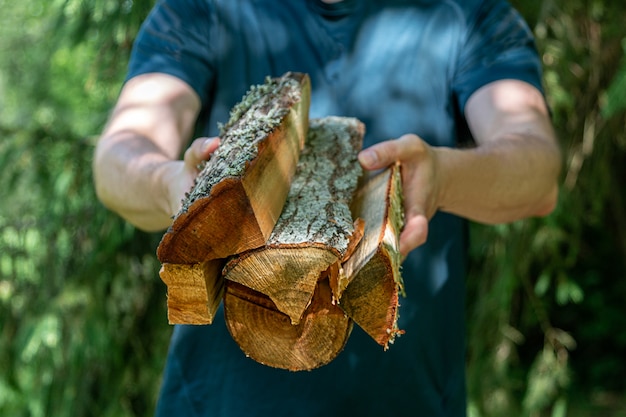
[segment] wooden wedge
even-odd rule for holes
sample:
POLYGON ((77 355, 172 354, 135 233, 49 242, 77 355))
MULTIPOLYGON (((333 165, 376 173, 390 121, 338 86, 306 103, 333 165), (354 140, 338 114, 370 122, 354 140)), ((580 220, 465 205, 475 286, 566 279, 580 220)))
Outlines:
POLYGON ((359 189, 353 203, 353 213, 365 222, 363 237, 355 250, 342 267, 343 271, 339 278, 344 280, 335 286, 343 291, 336 295, 342 309, 379 344, 386 349, 396 336, 404 332, 397 327, 399 300, 399 294, 403 293, 403 284, 400 271, 401 259, 399 251, 399 237, 403 224, 403 209, 400 164, 369 177, 359 189))
POLYGON ((163 264, 160 273, 161 280, 167 285, 168 293, 167 303, 168 309, 168 320, 170 324, 212 324, 217 310, 222 300, 223 294, 223 279, 221 274, 224 260, 218 259, 195 264, 163 264))

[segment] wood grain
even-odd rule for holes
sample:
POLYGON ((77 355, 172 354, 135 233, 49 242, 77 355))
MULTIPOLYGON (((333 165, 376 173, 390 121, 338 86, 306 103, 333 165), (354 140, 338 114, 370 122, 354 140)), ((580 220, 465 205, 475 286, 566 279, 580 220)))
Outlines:
POLYGON ((401 259, 399 251, 399 237, 403 224, 403 209, 400 164, 396 165, 382 172, 373 175, 360 187, 353 204, 354 215, 365 220, 364 235, 351 257, 342 265, 343 273, 341 277, 344 281, 336 286, 345 289, 341 294, 336 295, 343 310, 378 343, 386 348, 393 342, 396 336, 404 332, 397 327, 399 300, 399 294, 403 293, 403 284, 400 271, 401 259))

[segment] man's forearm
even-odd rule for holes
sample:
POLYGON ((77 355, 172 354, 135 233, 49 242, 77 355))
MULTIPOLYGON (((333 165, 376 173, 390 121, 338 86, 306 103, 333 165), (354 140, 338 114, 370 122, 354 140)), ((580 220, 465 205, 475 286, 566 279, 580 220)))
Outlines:
POLYGON ((558 192, 557 182, 561 164, 559 150, 552 142, 529 136, 496 141, 469 149, 435 148, 436 157, 441 184, 439 199, 439 209, 480 222, 492 224, 508 222, 531 216, 547 215, 555 208, 558 192))
POLYGON ((189 190, 197 173, 196 166, 215 146, 207 148, 205 153, 200 143, 195 147, 199 150, 183 160, 179 160, 181 153, 191 138, 201 103, 197 94, 190 86, 178 78, 163 73, 147 73, 133 78, 125 83, 104 133, 97 146, 93 166, 97 194, 104 204, 134 225, 148 231, 163 230, 171 224, 172 217, 180 207, 180 201, 189 190))
POLYGON ((156 231, 166 229, 171 223, 172 209, 164 186, 171 161, 155 144, 146 138, 131 132, 120 132, 104 138, 99 142, 94 159, 94 177, 97 195, 104 205, 137 227, 147 231, 156 231))

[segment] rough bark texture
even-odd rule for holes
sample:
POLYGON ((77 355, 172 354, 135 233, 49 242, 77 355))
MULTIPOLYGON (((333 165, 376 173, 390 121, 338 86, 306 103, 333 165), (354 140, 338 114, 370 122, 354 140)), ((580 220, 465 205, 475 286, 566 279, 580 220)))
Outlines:
POLYGON ((401 258, 398 251, 399 237, 403 224, 403 211, 400 166, 396 165, 369 178, 359 190, 353 205, 354 214, 365 221, 364 235, 354 253, 343 265, 343 272, 339 277, 344 280, 335 286, 345 290, 339 294, 335 294, 343 310, 378 343, 387 349, 397 335, 403 333, 397 326, 398 310, 398 295, 403 289, 400 271, 401 258))
POLYGON ((157 256, 162 263, 181 264, 193 264, 212 259, 224 258, 265 244, 283 208, 308 127, 308 110, 310 99, 310 81, 306 74, 288 73, 279 78, 266 80, 265 84, 253 87, 237 106, 233 108, 229 122, 222 127, 221 144, 201 171, 193 188, 184 200, 182 209, 175 217, 172 225, 164 235, 157 251, 157 256))
POLYGON ((356 156, 362 145, 364 126, 358 120, 350 118, 329 117, 311 121, 306 145, 303 150, 284 209, 268 241, 266 246, 234 258, 227 264, 225 277, 269 297, 276 305, 278 310, 288 315, 293 324, 298 324, 313 295, 321 274, 334 264, 339 264, 348 249, 355 230, 349 208, 362 171, 356 156))

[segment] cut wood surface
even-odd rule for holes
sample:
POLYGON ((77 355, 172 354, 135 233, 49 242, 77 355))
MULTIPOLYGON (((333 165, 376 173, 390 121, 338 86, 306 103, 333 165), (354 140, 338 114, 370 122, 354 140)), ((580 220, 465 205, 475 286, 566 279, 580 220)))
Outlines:
POLYGON ((403 224, 403 210, 400 166, 396 165, 386 170, 372 176, 360 187, 353 204, 354 215, 365 220, 365 227, 362 239, 352 255, 343 265, 343 273, 338 276, 342 282, 334 286, 344 291, 334 295, 340 300, 340 307, 379 344, 387 348, 397 335, 403 332, 397 328, 399 293, 403 291, 400 269, 401 259, 399 252, 399 237, 403 224))
POLYGON ((198 175, 194 186, 183 202, 182 210, 175 216, 172 225, 163 237, 157 251, 157 256, 162 263, 177 264, 194 264, 213 259, 223 258, 261 246, 265 244, 282 210, 288 193, 308 127, 308 111, 310 99, 310 81, 306 74, 288 73, 281 77, 266 80, 265 84, 252 87, 239 104, 233 108, 229 122, 222 127, 221 144, 198 175))
POLYGON ((240 256, 226 267, 226 279, 244 285, 269 297, 275 304, 278 310, 286 314, 293 324, 298 324, 305 310, 310 303, 321 274, 329 268, 333 263, 337 263, 339 258, 333 249, 312 246, 308 247, 270 247, 240 256))
POLYGON ((343 349, 352 329, 352 322, 339 307, 331 303, 331 292, 326 279, 317 286, 311 302, 298 325, 292 324, 289 317, 277 309, 275 304, 266 296, 234 282, 226 280, 226 289, 224 299, 225 318, 228 329, 232 337, 246 355, 258 362, 272 367, 296 371, 311 370, 331 362, 343 349))
POLYGON ((225 269, 225 278, 238 283, 269 297, 279 310, 289 316, 292 324, 298 324, 305 310, 310 303, 321 276, 334 265, 336 270, 353 240, 354 228, 350 207, 362 170, 356 156, 362 145, 364 125, 354 118, 326 117, 328 118, 311 120, 306 144, 302 152, 286 203, 275 227, 265 246, 237 256, 229 261, 225 269))
POLYGON ((224 264, 224 260, 210 260, 202 263, 192 264, 163 264, 160 273, 161 280, 167 285, 168 291, 167 305, 168 309, 168 320, 170 324, 211 324, 215 317, 216 312, 222 300, 223 292, 223 278, 221 272, 224 264))

